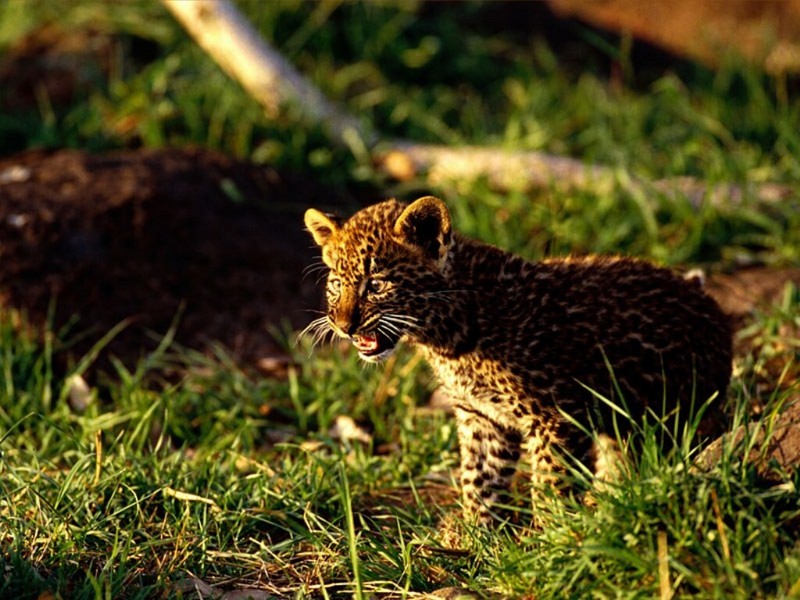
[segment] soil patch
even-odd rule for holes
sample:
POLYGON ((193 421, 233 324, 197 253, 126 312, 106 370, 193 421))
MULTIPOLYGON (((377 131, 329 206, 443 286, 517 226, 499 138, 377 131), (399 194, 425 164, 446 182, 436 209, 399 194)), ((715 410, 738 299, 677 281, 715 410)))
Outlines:
POLYGON ((307 204, 356 207, 355 194, 333 192, 305 179, 239 161, 202 149, 120 151, 100 156, 77 151, 33 152, 0 159, 0 306, 22 310, 34 325, 44 324, 53 301, 53 326, 58 329, 78 316, 73 333, 89 330, 90 334, 71 351, 78 357, 115 324, 129 318, 130 326, 111 344, 109 351, 129 363, 155 346, 157 336, 164 334, 180 313, 176 342, 191 348, 204 349, 217 342, 231 350, 236 358, 256 364, 281 352, 270 330, 285 323, 294 327, 310 321, 309 311, 320 307, 320 287, 302 272, 316 256, 301 220, 307 204))

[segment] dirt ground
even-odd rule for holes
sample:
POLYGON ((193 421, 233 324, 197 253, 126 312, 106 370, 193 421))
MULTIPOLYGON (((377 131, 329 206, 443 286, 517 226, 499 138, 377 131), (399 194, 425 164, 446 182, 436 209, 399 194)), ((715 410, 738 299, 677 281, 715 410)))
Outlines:
MULTIPOLYGON (((302 224, 302 213, 310 205, 341 209, 345 214, 360 204, 380 199, 380 192, 367 190, 350 193, 333 193, 308 179, 237 161, 214 152, 198 149, 132 150, 96 156, 77 151, 35 152, 0 158, 0 307, 22 310, 34 325, 45 324, 51 305, 56 331, 76 318, 71 334, 89 333, 70 350, 78 357, 113 326, 126 318, 131 322, 108 349, 129 364, 152 348, 180 314, 176 342, 199 351, 220 342, 239 360, 269 370, 281 362, 282 351, 272 334, 275 327, 305 325, 320 306, 320 285, 302 273, 316 255, 302 224)), ((779 299, 787 279, 800 284, 800 269, 778 271, 754 269, 710 278, 709 289, 727 310, 742 320, 753 308, 779 299)))
POLYGON ((331 192, 302 178, 281 174, 269 168, 242 163, 213 152, 198 149, 126 151, 99 156, 76 151, 36 152, 0 158, 0 306, 20 309, 34 325, 44 324, 53 301, 55 329, 78 317, 70 332, 90 334, 71 350, 76 357, 118 322, 129 318, 130 324, 108 349, 129 363, 155 345, 152 333, 161 337, 180 314, 176 342, 200 350, 219 342, 241 360, 266 365, 281 351, 270 330, 274 327, 303 325, 320 305, 320 291, 313 278, 302 275, 316 253, 302 223, 303 212, 310 203, 329 207, 358 205, 353 197, 331 192))

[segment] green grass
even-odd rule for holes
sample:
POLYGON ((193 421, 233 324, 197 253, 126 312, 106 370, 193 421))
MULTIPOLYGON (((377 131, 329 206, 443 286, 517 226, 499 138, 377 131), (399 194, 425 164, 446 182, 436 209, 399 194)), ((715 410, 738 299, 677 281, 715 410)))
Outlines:
MULTIPOLYGON (((439 522, 459 508, 451 473, 458 460, 454 426, 448 416, 424 407, 434 383, 424 365, 408 351, 381 368, 360 366, 351 352, 335 346, 310 353, 306 343, 292 349, 295 365, 286 381, 264 380, 233 363, 222 350, 211 358, 166 344, 135 369, 96 374, 91 355, 65 372, 56 366, 69 343, 68 332, 31 333, 18 315, 0 313, 0 598, 36 598, 47 590, 62 598, 196 597, 192 577, 226 590, 248 585, 268 589, 277 597, 413 596, 445 586, 464 586, 488 597, 653 597, 659 595, 664 560, 675 597, 744 598, 800 596, 797 476, 769 489, 756 483, 752 466, 727 457, 707 473, 687 470, 688 449, 664 458, 647 437, 636 470, 615 489, 597 494, 593 509, 571 499, 551 503, 542 530, 466 531, 473 543, 465 556, 437 548, 439 522), (335 439, 330 429, 343 414, 371 427, 372 442, 367 445, 335 439), (74 410, 68 398, 75 374, 94 382, 87 410, 74 410)), ((735 62, 715 73, 682 62, 661 70, 633 63, 628 46, 578 31, 590 59, 577 65, 541 39, 491 28, 488 3, 464 4, 252 2, 241 5, 267 38, 324 91, 384 134, 444 144, 487 144, 551 152, 617 168, 621 183, 602 190, 497 193, 484 181, 443 183, 433 191, 425 181, 386 182, 357 149, 335 147, 293 107, 271 119, 190 42, 159 3, 18 1, 0 4, 0 56, 28 31, 51 19, 77 30, 89 23, 113 35, 118 55, 106 77, 91 71, 91 91, 63 107, 40 95, 36 107, 0 114, 0 154, 34 147, 108 149, 197 144, 281 169, 294 169, 333 187, 363 180, 405 199, 431 190, 447 200, 460 231, 533 258, 572 252, 628 253, 674 265, 701 264, 720 269, 754 261, 777 265, 800 264, 800 214, 795 200, 767 211, 748 198, 742 205, 695 208, 685 199, 632 192, 623 185, 628 174, 655 179, 689 174, 710 183, 779 181, 796 189, 800 167, 800 103, 783 83, 735 62), (624 81, 608 81, 609 63, 624 65, 624 81), (152 46, 143 56, 131 51, 143 39, 152 46)), ((797 385, 762 395, 775 387, 784 364, 796 372, 800 308, 796 292, 788 289, 781 305, 757 315, 747 332, 758 351, 740 358, 731 393, 732 409, 741 423, 755 398, 772 410, 795 394, 797 385)), ((517 510, 525 522, 524 498, 517 510)))
MULTIPOLYGON (((736 460, 731 448, 708 473, 689 470, 691 448, 666 457, 657 450, 654 433, 643 433, 644 447, 631 474, 611 490, 596 492, 596 507, 588 508, 577 499, 555 500, 544 509, 543 529, 511 528, 495 534, 477 530, 469 555, 452 555, 438 550, 438 523, 458 506, 454 490, 434 501, 443 484, 449 490, 458 452, 452 422, 421 404, 432 382, 418 359, 406 352, 384 369, 365 369, 341 349, 320 350, 310 357, 305 346, 297 349, 295 369, 288 381, 263 380, 246 374, 221 355, 212 360, 187 352, 152 356, 148 367, 133 373, 120 369, 113 380, 98 384, 96 400, 82 414, 71 407, 64 388, 71 375, 54 376, 51 366, 60 341, 40 344, 6 318, 0 325, 0 351, 4 357, 0 404, 0 524, 4 577, 0 582, 0 596, 26 598, 50 589, 65 598, 148 597, 163 593, 176 595, 191 575, 225 590, 239 585, 263 586, 279 597, 413 595, 451 584, 502 596, 560 597, 566 589, 580 597, 651 596, 658 594, 658 535, 665 535, 671 586, 679 597, 746 598, 790 595, 800 582, 800 553, 795 542, 800 516, 796 476, 772 487, 757 484, 753 466, 736 460), (375 426, 370 445, 343 441, 330 436, 330 427, 341 414, 375 426), (164 367, 181 365, 186 375, 176 382, 163 381, 164 367)), ((743 362, 732 393, 737 422, 745 421, 759 361, 774 359, 775 344, 764 344, 764 355, 743 362)), ((781 324, 800 326, 800 306, 795 293, 776 314, 766 315, 749 332, 774 341, 781 324)), ((776 392, 765 411, 782 404, 797 388, 776 392)), ((524 524, 530 513, 523 498, 517 509, 524 524)))
MULTIPOLYGON (((367 497, 418 480, 432 469, 453 465, 452 432, 440 416, 421 417, 412 409, 422 389, 419 361, 399 360, 388 374, 356 368, 352 357, 336 352, 311 359, 303 352, 293 377, 287 382, 251 379, 225 359, 210 361, 197 356, 182 358, 190 373, 177 384, 159 383, 158 373, 118 371, 115 383, 101 387, 100 398, 81 415, 71 409, 63 389, 70 375, 57 380, 51 373, 52 352, 4 322, 2 326, 4 369, 0 421, 2 432, 0 512, 8 577, 0 586, 2 597, 35 597, 40 590, 56 587, 66 597, 119 596, 133 584, 135 597, 148 597, 184 572, 214 579, 238 575, 248 582, 249 571, 295 569, 271 582, 276 589, 304 589, 304 572, 319 571, 308 585, 345 583, 355 565, 355 526, 361 531, 360 512, 367 497), (374 444, 401 444, 388 454, 375 455, 370 448, 339 446, 326 434, 335 417, 343 413, 375 422, 374 444), (419 429, 436 428, 424 447, 416 447, 419 429)), ((152 363, 161 369, 173 360, 166 356, 152 363)), ((364 567, 364 577, 372 575, 372 565, 364 567)))

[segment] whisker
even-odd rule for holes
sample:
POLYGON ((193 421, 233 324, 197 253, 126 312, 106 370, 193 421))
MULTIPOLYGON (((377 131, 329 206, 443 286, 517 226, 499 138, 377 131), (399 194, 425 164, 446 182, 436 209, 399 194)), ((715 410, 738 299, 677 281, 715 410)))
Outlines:
POLYGON ((418 330, 422 328, 418 323, 414 322, 416 319, 412 321, 408 320, 413 318, 400 315, 394 315, 390 314, 388 315, 384 315, 384 319, 389 322, 393 323, 397 327, 406 329, 411 330, 418 330))
POLYGON ((445 296, 453 294, 471 291, 467 289, 449 289, 447 290, 440 290, 419 294, 419 296, 426 297, 445 296))
POLYGON ((319 285, 323 275, 326 275, 329 269, 328 269, 327 265, 321 264, 317 265, 310 265, 305 268, 304 267, 302 279, 305 280, 306 278, 316 274, 316 280, 319 285))
POLYGON ((323 316, 313 320, 297 335, 298 340, 302 338, 311 332, 316 330, 321 327, 325 326, 327 323, 327 316, 323 316))
POLYGON ((385 318, 393 320, 395 322, 414 327, 419 327, 418 323, 419 319, 407 315, 403 315, 399 314, 390 313, 384 316, 385 318))
POLYGON ((313 276, 316 281, 320 281, 323 277, 327 276, 327 270, 323 268, 317 268, 307 272, 303 274, 303 279, 305 279, 313 276))
POLYGON ((390 338, 397 334, 386 328, 386 323, 378 323, 376 330, 377 333, 387 338, 390 338))
POLYGON ((298 338, 302 338, 304 336, 310 331, 318 326, 318 324, 319 318, 317 318, 308 323, 306 327, 298 333, 298 338))
POLYGON ((332 340, 335 336, 335 332, 326 319, 326 321, 318 326, 314 333, 309 354, 309 355, 321 344, 326 342, 326 338, 330 337, 332 340))
POLYGON ((332 333, 332 330, 328 328, 321 328, 317 330, 314 336, 311 347, 311 353, 317 348, 317 346, 324 342, 326 336, 330 333, 332 333))
POLYGON ((323 271, 327 270, 327 266, 323 264, 312 264, 304 268, 302 272, 304 276, 308 276, 309 274, 314 273, 319 271, 323 271))
POLYGON ((313 269, 318 268, 325 268, 326 266, 323 261, 319 258, 312 260, 312 262, 303 269, 304 273, 313 269))
POLYGON ((406 335, 407 332, 400 330, 386 322, 380 322, 377 327, 377 331, 386 337, 390 339, 394 337, 398 340, 406 335))
POLYGON ((395 336, 399 338, 405 336, 408 330, 401 328, 394 324, 389 321, 384 320, 379 326, 383 327, 387 330, 392 332, 395 336))
POLYGON ((406 315, 387 313, 381 317, 378 326, 379 331, 387 332, 391 334, 387 337, 396 337, 399 339, 422 328, 415 322, 419 319, 406 315))
POLYGON ((405 333, 399 327, 387 319, 383 319, 378 322, 377 328, 379 332, 384 328, 392 333, 397 336, 401 337, 405 333))

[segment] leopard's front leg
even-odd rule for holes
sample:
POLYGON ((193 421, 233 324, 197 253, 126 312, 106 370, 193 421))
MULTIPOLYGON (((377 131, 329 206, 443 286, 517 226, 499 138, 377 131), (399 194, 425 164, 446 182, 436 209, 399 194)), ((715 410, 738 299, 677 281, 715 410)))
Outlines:
POLYGON ((461 459, 461 485, 465 518, 487 525, 492 523, 503 516, 497 505, 507 503, 509 490, 520 456, 520 450, 522 439, 520 432, 502 425, 485 415, 468 407, 456 407, 456 413, 461 459))

